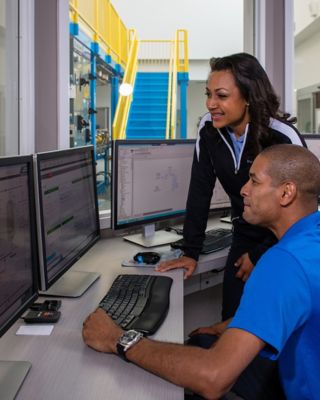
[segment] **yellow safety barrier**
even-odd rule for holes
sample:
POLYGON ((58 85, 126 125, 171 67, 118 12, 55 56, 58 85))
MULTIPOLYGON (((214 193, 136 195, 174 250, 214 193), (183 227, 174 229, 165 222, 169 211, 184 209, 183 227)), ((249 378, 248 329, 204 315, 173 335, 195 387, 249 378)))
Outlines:
POLYGON ((125 69, 128 58, 128 30, 118 15, 115 9, 109 0, 69 0, 70 16, 70 20, 74 23, 79 24, 86 34, 91 38, 93 42, 97 42, 105 52, 106 54, 111 56, 115 62, 119 64, 125 69))
MULTIPOLYGON (((130 107, 132 100, 132 94, 125 96, 120 94, 115 113, 114 121, 112 127, 113 139, 125 139, 126 135, 125 133, 130 107)), ((129 52, 128 61, 123 80, 122 84, 129 84, 133 89, 134 85, 138 63, 137 59, 138 57, 138 53, 139 43, 136 37, 136 30, 130 30, 129 33, 130 48, 129 52)))
POLYGON ((171 110, 170 115, 167 115, 167 120, 169 117, 170 121, 170 128, 169 132, 166 132, 166 136, 169 136, 169 138, 173 139, 175 138, 176 130, 176 108, 177 90, 177 86, 178 54, 178 32, 176 32, 176 35, 175 40, 173 44, 173 66, 171 84, 172 84, 171 95, 171 100, 168 95, 168 103, 171 102, 171 110))

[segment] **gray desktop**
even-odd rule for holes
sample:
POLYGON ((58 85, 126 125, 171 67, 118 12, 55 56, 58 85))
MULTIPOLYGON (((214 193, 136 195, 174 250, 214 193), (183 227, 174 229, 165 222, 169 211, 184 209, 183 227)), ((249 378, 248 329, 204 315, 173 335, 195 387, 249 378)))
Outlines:
MULTIPOLYGON (((3 332, 0 342, 0 359, 7 363, 0 362, 0 376, 1 400, 13 399, 34 400, 40 399, 53 400, 61 397, 65 400, 77 398, 79 400, 92 398, 96 400, 105 399, 106 392, 111 399, 122 399, 126 397, 145 399, 183 399, 184 395, 183 389, 161 379, 129 363, 125 363, 116 356, 98 353, 85 346, 81 337, 82 323, 86 316, 95 309, 117 275, 121 273, 150 274, 157 274, 153 268, 121 267, 121 262, 142 249, 138 246, 120 237, 95 240, 93 244, 86 247, 57 278, 62 279, 70 273, 83 274, 90 272, 100 275, 100 279, 96 281, 78 298, 64 298, 61 309, 62 317, 55 325, 51 335, 17 335, 18 328, 27 326, 19 317, 24 311, 37 297, 36 290, 23 309, 18 311, 3 332), (13 365, 21 365, 22 371, 14 370, 13 374, 7 375, 13 365), (19 379, 13 386, 11 376, 19 379)), ((184 283, 182 270, 176 270, 164 274, 174 278, 170 294, 170 307, 167 317, 153 337, 159 340, 182 343, 184 339, 183 324, 184 283)), ((216 253, 201 257, 195 275, 205 274, 214 269, 219 270, 223 268, 227 253, 227 249, 216 253)), ((38 215, 38 229, 44 225, 38 215)), ((46 187, 49 194, 57 186, 46 187)), ((51 293, 44 290, 40 295, 45 296, 51 293)), ((192 152, 189 154, 188 162, 192 162, 192 152)), ((33 247, 33 256, 38 250, 33 247)), ((69 169, 70 165, 60 167, 69 169)), ((46 297, 40 297, 41 302, 46 297)), ((53 259, 49 254, 48 260, 53 259)), ((162 246, 161 250, 167 248, 162 246)), ((33 267, 37 267, 36 262, 33 267)))

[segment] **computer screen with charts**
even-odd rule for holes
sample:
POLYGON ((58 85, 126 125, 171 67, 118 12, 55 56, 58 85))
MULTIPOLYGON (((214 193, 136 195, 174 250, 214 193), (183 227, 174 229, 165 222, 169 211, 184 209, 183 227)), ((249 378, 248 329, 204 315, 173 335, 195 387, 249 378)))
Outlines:
POLYGON ((72 149, 38 153, 36 157, 36 194, 40 272, 41 289, 47 295, 71 297, 78 297, 100 276, 93 272, 68 271, 73 264, 99 239, 100 235, 96 185, 96 178, 94 152, 92 146, 86 146, 72 149))
MULTIPOLYGON (((15 321, 19 318, 29 305, 35 301, 38 296, 37 291, 37 257, 34 195, 33 186, 33 161, 32 156, 0 157, 0 337, 4 334, 15 321)), ((31 365, 28 361, 10 361, 0 360, 0 397, 5 398, 10 395, 14 396, 22 383, 31 365)))
MULTIPOLYGON (((135 141, 131 140, 115 141, 113 155, 114 164, 113 169, 113 229, 120 229, 138 225, 147 225, 159 221, 183 215, 185 212, 195 145, 195 140, 143 140, 135 141)), ((150 228, 150 235, 147 230, 142 234, 124 237, 146 247, 168 243, 177 240, 176 234, 160 231, 154 232, 154 228, 150 228)), ((211 207, 221 208, 229 199, 222 196, 223 192, 221 185, 212 202, 211 207)))

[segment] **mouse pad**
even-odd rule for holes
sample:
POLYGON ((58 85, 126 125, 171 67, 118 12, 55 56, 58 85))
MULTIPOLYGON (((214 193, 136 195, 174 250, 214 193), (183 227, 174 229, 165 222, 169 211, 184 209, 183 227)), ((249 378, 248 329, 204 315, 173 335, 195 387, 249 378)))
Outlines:
POLYGON ((159 262, 155 264, 148 264, 140 262, 138 262, 133 259, 134 255, 133 255, 131 259, 127 260, 125 260, 120 264, 124 267, 144 267, 153 268, 159 265, 161 262, 176 259, 182 256, 183 252, 179 249, 173 249, 163 252, 156 252, 159 254, 160 258, 159 262))

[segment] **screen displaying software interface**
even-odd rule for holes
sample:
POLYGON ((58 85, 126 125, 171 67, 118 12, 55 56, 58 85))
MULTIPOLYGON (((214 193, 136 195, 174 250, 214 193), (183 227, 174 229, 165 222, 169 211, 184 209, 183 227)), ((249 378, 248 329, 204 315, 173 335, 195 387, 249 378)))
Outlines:
POLYGON ((231 207, 231 205, 229 197, 226 193, 218 179, 216 179, 215 187, 213 193, 210 204, 210 210, 214 211, 214 210, 231 207))
MULTIPOLYGON (((184 213, 188 193, 195 142, 191 141, 182 143, 172 141, 165 144, 161 143, 155 144, 134 144, 125 143, 118 146, 117 174, 117 195, 116 214, 118 228, 122 225, 137 222, 146 223, 157 218, 164 218, 184 213)), ((228 197, 218 182, 211 203, 211 208, 217 208, 229 202, 228 197)))
POLYGON ((33 273, 33 262, 31 230, 30 202, 29 183, 30 165, 26 164, 20 164, 16 165, 0 165, 0 329, 4 328, 4 324, 22 308, 35 294, 36 290, 33 273))
POLYGON ((48 158, 44 155, 38 157, 39 189, 39 196, 43 230, 42 234, 43 256, 46 266, 46 271, 49 282, 76 260, 86 247, 99 236, 99 226, 95 192, 95 180, 92 159, 93 155, 91 151, 85 152, 79 152, 75 151, 64 155, 57 153, 55 157, 48 158))

